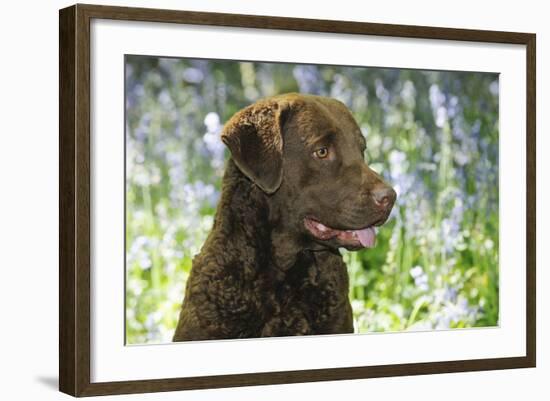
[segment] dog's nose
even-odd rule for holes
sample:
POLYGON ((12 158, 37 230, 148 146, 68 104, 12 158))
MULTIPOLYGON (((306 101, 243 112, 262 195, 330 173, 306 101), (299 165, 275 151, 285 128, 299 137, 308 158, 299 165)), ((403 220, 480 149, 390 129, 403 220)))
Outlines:
POLYGON ((380 207, 387 208, 392 207, 396 199, 396 192, 389 186, 384 185, 376 187, 371 191, 371 195, 376 205, 380 207))

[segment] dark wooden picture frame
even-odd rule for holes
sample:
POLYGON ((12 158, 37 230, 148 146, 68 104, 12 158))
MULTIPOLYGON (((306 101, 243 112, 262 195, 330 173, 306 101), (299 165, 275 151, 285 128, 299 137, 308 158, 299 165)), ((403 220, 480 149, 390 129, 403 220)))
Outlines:
POLYGON ((84 396, 272 384, 396 376, 533 367, 536 363, 536 291, 535 241, 536 191, 535 187, 536 53, 536 38, 534 34, 352 22, 178 11, 87 5, 78 4, 59 11, 59 47, 60 51, 59 84, 60 163, 59 168, 59 260, 59 385, 60 391, 75 396, 84 396), (526 46, 527 94, 526 143, 527 147, 526 240, 526 356, 516 357, 324 369, 161 379, 92 383, 90 377, 91 348, 90 317, 90 126, 90 21, 95 18, 102 19, 235 27, 399 37, 429 39, 517 44, 526 46))

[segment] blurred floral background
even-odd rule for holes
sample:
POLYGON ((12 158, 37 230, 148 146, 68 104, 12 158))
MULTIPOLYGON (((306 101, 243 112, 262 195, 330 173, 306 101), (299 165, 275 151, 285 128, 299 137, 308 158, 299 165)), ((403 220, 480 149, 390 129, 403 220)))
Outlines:
POLYGON ((488 73, 436 71, 182 59, 126 55, 126 340, 128 344, 170 342, 176 324, 193 256, 198 253, 212 225, 225 162, 229 155, 219 138, 222 126, 235 112, 263 97, 293 91, 335 97, 351 109, 367 140, 369 164, 392 184, 398 193, 398 201, 387 224, 379 229, 375 248, 358 252, 342 251, 350 273, 350 292, 356 332, 447 329, 498 325, 499 307, 498 244, 498 75, 488 73))

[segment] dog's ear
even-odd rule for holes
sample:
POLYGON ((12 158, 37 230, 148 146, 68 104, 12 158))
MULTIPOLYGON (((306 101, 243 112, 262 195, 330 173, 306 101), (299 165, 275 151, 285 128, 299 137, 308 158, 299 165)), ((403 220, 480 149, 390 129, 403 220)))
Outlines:
POLYGON ((249 106, 238 112, 227 122, 222 132, 222 140, 230 150, 234 161, 241 171, 265 192, 271 194, 277 190, 282 182, 283 170, 283 137, 282 128, 291 106, 287 101, 272 99, 266 99, 249 106))

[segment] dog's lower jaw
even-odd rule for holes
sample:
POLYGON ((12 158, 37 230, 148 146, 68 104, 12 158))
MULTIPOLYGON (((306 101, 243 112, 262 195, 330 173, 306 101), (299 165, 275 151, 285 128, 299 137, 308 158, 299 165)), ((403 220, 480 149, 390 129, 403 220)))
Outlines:
MULTIPOLYGON (((293 267, 296 264, 299 253, 305 250, 299 238, 296 236, 289 235, 288 231, 280 227, 275 227, 271 233, 271 241, 272 247, 271 252, 274 268, 283 274, 293 267)), ((284 274, 281 278, 284 278, 284 274)))

